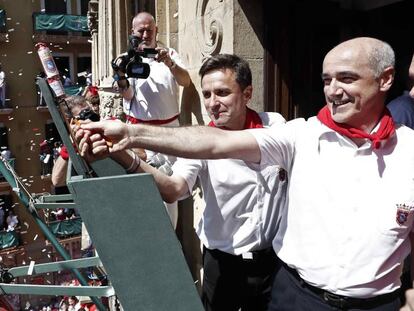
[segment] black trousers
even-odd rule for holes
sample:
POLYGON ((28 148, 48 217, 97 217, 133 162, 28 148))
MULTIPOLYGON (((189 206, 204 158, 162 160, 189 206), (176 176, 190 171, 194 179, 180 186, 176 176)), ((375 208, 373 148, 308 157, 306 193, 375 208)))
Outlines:
POLYGON ((400 302, 398 294, 392 296, 390 299, 386 298, 383 302, 377 303, 371 303, 357 307, 337 307, 330 305, 318 294, 305 285, 304 281, 301 281, 298 276, 293 275, 285 265, 281 264, 277 272, 276 272, 272 289, 272 299, 269 305, 269 311, 331 311, 336 310, 359 311, 364 311, 368 310, 373 311, 398 311, 400 307, 400 302))
POLYGON ((204 306, 207 311, 261 311, 267 310, 271 295, 271 287, 275 270, 276 270, 277 258, 272 248, 256 252, 253 252, 253 259, 243 259, 242 256, 236 256, 216 250, 211 250, 204 247, 203 258, 204 273, 202 298, 204 306))

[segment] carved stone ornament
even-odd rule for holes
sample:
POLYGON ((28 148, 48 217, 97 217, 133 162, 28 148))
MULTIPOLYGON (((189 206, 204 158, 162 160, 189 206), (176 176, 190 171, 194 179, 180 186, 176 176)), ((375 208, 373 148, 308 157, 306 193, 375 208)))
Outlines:
POLYGON ((122 105, 122 97, 119 93, 106 90, 107 91, 101 91, 99 92, 100 96, 100 115, 102 119, 107 119, 113 117, 123 120, 124 119, 124 115, 122 105))
POLYGON ((222 22, 219 20, 214 12, 217 7, 221 1, 197 0, 197 8, 196 14, 197 18, 196 27, 196 33, 201 50, 204 57, 208 57, 220 53, 223 37, 223 29, 222 22))
POLYGON ((92 0, 89 2, 89 6, 87 14, 88 28, 91 34, 93 34, 98 32, 98 11, 99 1, 97 0, 92 0))

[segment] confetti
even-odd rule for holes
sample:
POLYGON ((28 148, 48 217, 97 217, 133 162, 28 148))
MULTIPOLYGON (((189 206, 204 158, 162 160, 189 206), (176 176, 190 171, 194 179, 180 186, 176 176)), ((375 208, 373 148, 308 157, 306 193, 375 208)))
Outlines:
POLYGON ((28 51, 27 54, 32 54, 34 52, 32 51, 28 51))
POLYGON ((29 267, 28 270, 27 275, 32 275, 33 273, 35 262, 36 261, 30 261, 29 267))
POLYGON ((38 238, 38 234, 36 234, 33 239, 34 241, 38 238))

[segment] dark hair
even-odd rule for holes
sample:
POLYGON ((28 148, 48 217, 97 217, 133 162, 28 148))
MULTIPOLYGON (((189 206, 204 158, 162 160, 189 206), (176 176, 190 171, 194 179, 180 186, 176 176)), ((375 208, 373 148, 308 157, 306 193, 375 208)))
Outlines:
POLYGON ((214 70, 229 69, 233 71, 236 75, 236 81, 239 85, 242 90, 243 90, 248 86, 252 84, 252 76, 250 68, 248 62, 241 58, 235 55, 229 54, 218 54, 207 59, 202 65, 199 72, 201 79, 208 73, 214 70))
POLYGON ((62 105, 66 117, 69 118, 73 115, 69 112, 70 109, 70 111, 75 107, 82 107, 80 108, 86 107, 84 108, 89 107, 87 100, 83 97, 78 95, 72 95, 74 96, 69 96, 65 98, 65 102, 67 103, 62 105))

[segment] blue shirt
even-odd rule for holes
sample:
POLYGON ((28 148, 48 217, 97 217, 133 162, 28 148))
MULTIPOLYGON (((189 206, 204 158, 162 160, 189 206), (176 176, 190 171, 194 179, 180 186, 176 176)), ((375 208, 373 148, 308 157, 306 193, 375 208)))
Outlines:
POLYGON ((396 98, 389 103, 387 107, 390 111, 395 123, 402 124, 414 129, 414 99, 409 96, 409 92, 405 91, 402 95, 396 98))

